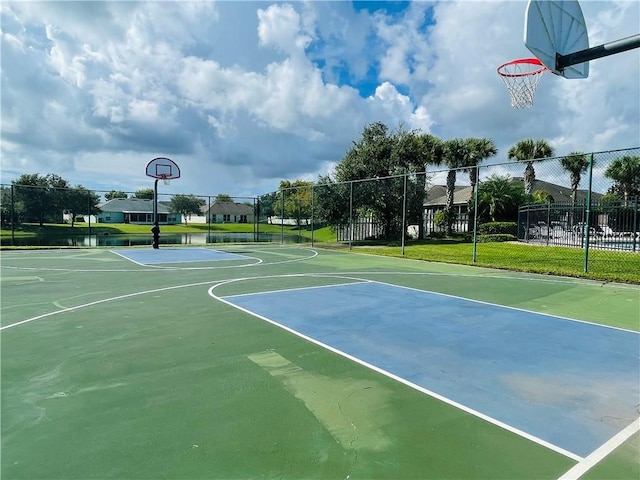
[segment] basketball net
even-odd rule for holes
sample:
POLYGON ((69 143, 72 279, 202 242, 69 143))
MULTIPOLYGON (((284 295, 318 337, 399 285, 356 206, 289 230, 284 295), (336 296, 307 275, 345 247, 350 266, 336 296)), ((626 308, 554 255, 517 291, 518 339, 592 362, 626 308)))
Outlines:
POLYGON ((531 58, 529 59, 519 59, 508 62, 498 67, 497 71, 503 81, 507 87, 511 98, 511 106, 514 108, 525 108, 533 106, 534 96, 542 73, 548 70, 538 58, 531 58))

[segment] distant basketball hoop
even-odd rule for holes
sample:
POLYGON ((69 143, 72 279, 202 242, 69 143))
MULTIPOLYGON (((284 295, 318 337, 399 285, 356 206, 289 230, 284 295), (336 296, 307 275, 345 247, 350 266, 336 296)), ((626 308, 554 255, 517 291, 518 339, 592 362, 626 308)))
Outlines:
POLYGON ((158 195, 157 190, 158 180, 162 180, 165 185, 169 185, 172 178, 173 179, 180 178, 180 169, 174 161, 165 157, 157 157, 150 161, 146 167, 146 175, 155 179, 154 186, 153 213, 153 221, 154 225, 152 229, 153 237, 153 248, 155 249, 159 248, 160 228, 158 218, 158 195))
POLYGON ((542 73, 548 70, 538 58, 528 58, 526 59, 519 59, 508 62, 498 67, 497 72, 507 87, 511 98, 511 105, 515 108, 523 108, 532 107, 534 100, 534 96, 542 73))

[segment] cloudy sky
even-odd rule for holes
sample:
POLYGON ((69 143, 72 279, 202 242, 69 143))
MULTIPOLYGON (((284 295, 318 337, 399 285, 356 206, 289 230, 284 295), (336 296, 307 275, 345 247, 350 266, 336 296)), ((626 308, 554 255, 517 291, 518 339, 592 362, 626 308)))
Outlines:
MULTIPOLYGON (((522 43, 525 1, 359 2, 336 1, 108 2, 1 2, 1 149, 1 182, 7 183, 24 173, 56 173, 72 183, 95 189, 133 191, 153 185, 143 169, 153 157, 166 156, 180 164, 183 177, 160 189, 167 193, 255 195, 276 189, 281 179, 315 180, 332 169, 366 125, 380 120, 392 128, 420 129, 444 139, 459 137, 490 137, 497 143, 500 161, 513 144, 525 138, 546 138, 560 155, 576 150, 588 152, 633 147, 640 145, 639 49, 591 62, 589 79, 569 80, 548 74, 542 78, 532 109, 512 110, 506 89, 495 72, 498 65, 512 59, 532 56, 522 43)), ((640 1, 581 1, 592 46, 639 33, 640 1)))

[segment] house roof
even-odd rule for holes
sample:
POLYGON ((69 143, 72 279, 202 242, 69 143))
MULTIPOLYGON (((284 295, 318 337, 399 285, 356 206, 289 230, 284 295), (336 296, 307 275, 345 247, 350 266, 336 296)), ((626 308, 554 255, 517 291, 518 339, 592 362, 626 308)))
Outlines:
MULTIPOLYGON (((534 179, 532 192, 539 191, 545 191, 552 197, 554 202, 559 203, 571 202, 571 188, 555 184, 541 180, 534 179)), ((426 206, 446 206, 446 186, 442 185, 434 185, 429 190, 427 194, 427 199, 424 204, 426 206)), ((454 205, 466 204, 470 199, 472 190, 470 186, 456 186, 454 194, 454 205)), ((576 193, 576 199, 579 203, 587 199, 587 190, 582 190, 578 189, 576 193)), ((603 195, 596 192, 592 192, 592 201, 598 201, 603 195)), ((512 182, 523 182, 523 177, 513 177, 512 182)))
POLYGON ((252 215, 254 212, 253 207, 245 204, 240 203, 228 202, 223 202, 217 203, 217 202, 212 205, 211 204, 210 213, 216 215, 223 215, 227 214, 232 215, 252 215))
MULTIPOLYGON (((153 213, 153 200, 134 198, 115 198, 98 205, 99 208, 104 212, 140 213, 153 213)), ((158 201, 158 213, 170 213, 168 206, 170 203, 158 201)))

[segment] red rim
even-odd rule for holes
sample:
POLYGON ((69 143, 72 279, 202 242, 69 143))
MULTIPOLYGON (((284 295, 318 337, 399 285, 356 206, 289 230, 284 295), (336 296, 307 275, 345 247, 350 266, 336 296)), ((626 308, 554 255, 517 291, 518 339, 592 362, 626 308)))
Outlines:
POLYGON ((521 77, 535 75, 539 74, 549 69, 537 58, 527 58, 525 59, 518 59, 507 62, 499 66, 497 70, 498 74, 504 77, 521 77), (516 65, 519 64, 529 64, 542 67, 529 72, 511 73, 501 72, 502 68, 512 65, 516 65))

